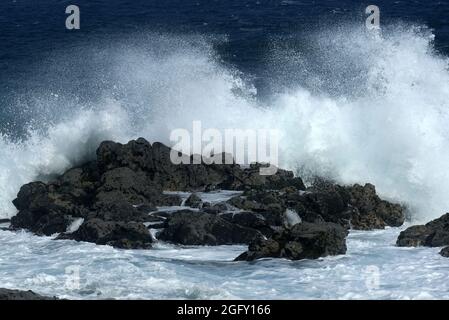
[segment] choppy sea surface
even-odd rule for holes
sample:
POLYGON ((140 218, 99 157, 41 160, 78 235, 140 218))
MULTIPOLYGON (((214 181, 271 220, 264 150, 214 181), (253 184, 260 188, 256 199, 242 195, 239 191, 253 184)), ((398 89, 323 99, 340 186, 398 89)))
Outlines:
MULTIPOLYGON (((99 143, 104 140, 124 142, 140 137, 169 144, 171 131, 179 128, 191 130, 193 121, 201 121, 203 129, 276 129, 280 134, 279 165, 304 177, 317 175, 331 178, 342 184, 373 182, 382 198, 405 204, 412 224, 437 218, 449 210, 449 4, 448 0, 376 1, 380 9, 381 29, 372 33, 365 28, 365 7, 372 3, 349 0, 314 1, 210 0, 131 1, 77 0, 81 10, 81 30, 65 30, 65 9, 72 0, 50 1, 5 0, 0 2, 0 196, 0 218, 9 218, 18 212, 11 202, 23 184, 36 180, 48 180, 72 167, 93 159, 99 143)), ((394 244, 401 229, 390 228, 382 231, 349 233, 347 255, 310 261, 265 260, 252 263, 231 261, 246 248, 242 246, 203 247, 180 247, 162 243, 147 251, 126 251, 85 243, 58 241, 21 232, 0 231, 0 287, 33 290, 42 294, 78 299, 121 298, 205 298, 299 298, 378 299, 449 298, 449 260, 438 255, 439 248, 397 248, 394 244)))
MULTIPOLYGON (((404 228, 389 228, 377 231, 351 231, 347 240, 348 251, 346 255, 328 257, 315 260, 290 261, 283 259, 264 259, 254 262, 234 262, 233 259, 246 250, 246 246, 179 246, 158 242, 149 250, 121 250, 110 247, 72 241, 55 241, 50 237, 38 237, 26 232, 0 231, 0 275, 1 287, 32 290, 42 294, 72 299, 288 299, 449 299, 449 261, 438 254, 439 248, 400 248, 395 246, 397 236, 404 228)), ((235 194, 234 192, 220 192, 201 196, 213 203, 224 200, 235 194)))
POLYGON ((48 237, 37 237, 25 232, 0 231, 1 250, 0 255, 0 276, 2 288, 33 290, 41 294, 72 299, 286 299, 449 299, 449 267, 447 259, 438 254, 439 248, 395 248, 395 242, 400 229, 390 228, 382 231, 360 232, 351 232, 347 240, 348 250, 346 255, 331 257, 314 260, 294 261, 266 259, 252 263, 232 261, 242 252, 246 250, 246 246, 182 247, 160 243, 150 250, 118 250, 111 247, 71 241, 54 241, 48 237), (79 283, 76 277, 79 273, 79 283))

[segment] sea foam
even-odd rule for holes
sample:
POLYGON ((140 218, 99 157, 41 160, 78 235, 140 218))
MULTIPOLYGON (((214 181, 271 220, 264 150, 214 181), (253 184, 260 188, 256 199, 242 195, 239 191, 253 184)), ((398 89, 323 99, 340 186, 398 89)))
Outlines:
MULTIPOLYGON (((0 217, 10 217, 17 212, 11 203, 22 184, 38 179, 46 180, 70 167, 94 158, 99 142, 106 139, 123 142, 141 136, 151 141, 159 141, 169 144, 170 131, 177 128, 191 128, 193 121, 200 120, 204 128, 277 129, 281 133, 280 148, 281 166, 294 170, 303 177, 326 176, 344 184, 372 182, 383 197, 406 204, 415 221, 426 221, 439 216, 449 209, 449 83, 448 60, 433 50, 433 34, 425 28, 399 25, 384 28, 380 34, 374 35, 361 27, 342 26, 316 32, 310 36, 307 45, 286 50, 277 46, 276 41, 267 53, 267 62, 273 70, 271 87, 275 88, 268 97, 260 98, 250 78, 222 62, 214 49, 214 40, 200 36, 183 36, 152 34, 138 35, 121 40, 121 45, 110 46, 101 53, 92 49, 92 59, 69 60, 76 74, 76 65, 101 63, 102 68, 93 68, 85 85, 99 85, 96 96, 84 96, 77 103, 60 88, 55 99, 52 75, 48 75, 48 92, 40 92, 34 101, 39 107, 39 119, 52 118, 51 122, 35 121, 25 137, 18 140, 4 135, 0 141, 0 217)), ((86 44, 86 55, 90 55, 89 48, 96 45, 86 44)), ((27 110, 38 108, 30 103, 27 110)))

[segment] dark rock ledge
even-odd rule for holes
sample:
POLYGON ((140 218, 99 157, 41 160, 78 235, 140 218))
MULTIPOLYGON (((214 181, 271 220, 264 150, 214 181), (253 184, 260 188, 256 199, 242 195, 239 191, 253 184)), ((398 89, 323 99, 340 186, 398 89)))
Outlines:
POLYGON ((397 240, 397 245, 403 247, 415 247, 419 246, 436 247, 445 247, 440 252, 441 255, 445 257, 449 257, 449 213, 448 213, 424 225, 418 225, 412 226, 401 232, 397 240))
POLYGON ((98 147, 95 160, 71 169, 47 184, 39 181, 23 185, 13 203, 19 211, 11 220, 11 229, 26 229, 38 235, 58 235, 55 239, 69 239, 128 249, 148 249, 156 239, 152 237, 148 228, 160 230, 156 235, 159 240, 185 245, 249 244, 249 250, 237 259, 242 260, 252 260, 264 257, 279 257, 293 259, 316 258, 328 255, 344 254, 346 250, 345 240, 349 228, 364 230, 381 229, 387 226, 400 226, 404 221, 403 207, 390 203, 379 198, 373 185, 342 186, 325 181, 318 181, 308 188, 292 172, 280 169, 272 176, 259 176, 259 164, 244 168, 236 164, 217 165, 204 163, 193 165, 186 164, 176 165, 170 161, 170 148, 160 143, 151 144, 142 138, 123 144, 106 141, 98 147), (242 194, 224 202, 212 205, 203 201, 195 192, 214 192, 214 190, 240 190, 242 194), (157 207, 180 206, 182 202, 181 196, 163 193, 163 191, 185 191, 193 193, 184 203, 185 209, 172 212, 158 211, 157 207))
POLYGON ((0 300, 57 300, 57 298, 55 297, 48 297, 42 296, 33 292, 34 291, 25 291, 6 289, 1 289, 0 287, 0 300))

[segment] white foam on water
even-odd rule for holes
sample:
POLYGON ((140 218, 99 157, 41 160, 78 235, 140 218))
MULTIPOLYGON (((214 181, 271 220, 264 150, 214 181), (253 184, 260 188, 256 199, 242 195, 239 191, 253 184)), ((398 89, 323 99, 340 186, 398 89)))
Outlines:
POLYGON ((193 247, 176 246, 158 242, 152 250, 119 250, 111 247, 71 241, 55 241, 48 237, 37 237, 25 232, 0 231, 0 240, 2 247, 0 254, 0 276, 2 287, 35 291, 39 293, 73 299, 247 299, 449 299, 449 274, 446 259, 438 254, 439 248, 401 248, 393 246, 401 229, 390 228, 382 231, 366 232, 351 232, 348 241, 348 251, 345 255, 312 260, 294 261, 266 259, 252 263, 231 261, 245 250, 245 246, 193 247), (70 271, 79 267, 79 289, 65 285, 73 283, 70 271))
MULTIPOLYGON (((201 120, 204 128, 276 129, 281 132, 280 150, 281 166, 299 170, 301 175, 315 174, 329 176, 341 183, 372 182, 383 197, 407 204, 416 221, 426 221, 439 216, 449 209, 449 169, 447 165, 449 161, 449 83, 448 60, 433 51, 433 35, 427 30, 408 26, 384 28, 381 35, 373 36, 362 28, 352 26, 317 32, 309 48, 316 48, 319 61, 305 61, 308 65, 288 70, 298 78, 311 76, 308 70, 317 65, 324 69, 312 75, 318 89, 323 82, 328 90, 314 90, 312 86, 298 80, 263 102, 254 99, 254 88, 238 72, 221 64, 207 39, 196 42, 186 37, 148 35, 146 40, 106 50, 107 57, 111 57, 111 69, 108 74, 92 75, 93 80, 108 76, 115 85, 101 93, 105 99, 97 99, 94 106, 81 106, 68 117, 62 117, 36 130, 30 130, 28 138, 21 142, 14 142, 6 136, 0 140, 0 217, 9 217, 17 213, 11 203, 22 184, 62 172, 72 166, 93 158, 95 149, 101 140, 108 139, 124 142, 141 135, 151 141, 161 141, 169 144, 169 133, 176 128, 191 128, 193 120, 201 120)), ((302 56, 299 48, 281 58, 288 61, 302 56)), ((64 104, 63 93, 58 93, 60 101, 64 104)), ((45 105, 45 101, 40 101, 39 106, 45 105)))

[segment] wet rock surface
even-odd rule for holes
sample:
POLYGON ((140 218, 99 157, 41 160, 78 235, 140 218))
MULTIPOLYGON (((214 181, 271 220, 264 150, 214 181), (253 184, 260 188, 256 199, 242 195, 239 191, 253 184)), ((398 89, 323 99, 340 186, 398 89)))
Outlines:
POLYGON ((158 239, 178 244, 187 245, 219 245, 242 244, 247 244, 260 235, 258 231, 252 228, 248 228, 228 221, 221 218, 220 216, 206 213, 187 210, 183 210, 171 214, 167 219, 164 230, 158 235, 158 239))
POLYGON ((23 291, 19 290, 3 289, 0 288, 0 300, 57 300, 57 298, 53 297, 54 298, 42 296, 33 292, 34 291, 23 291))
POLYGON ((289 171, 278 169, 275 175, 268 176, 260 175, 261 164, 254 164, 245 169, 237 164, 211 164, 207 161, 197 164, 173 164, 170 159, 171 149, 160 143, 151 144, 142 138, 123 144, 108 141, 102 142, 96 152, 96 159, 81 166, 69 169, 62 175, 47 183, 37 181, 23 185, 13 203, 19 211, 11 220, 11 229, 26 229, 38 235, 58 235, 55 239, 69 239, 128 249, 148 249, 154 241, 148 229, 159 229, 157 236, 159 240, 185 245, 251 244, 245 259, 250 260, 268 256, 300 259, 345 253, 344 241, 348 228, 367 230, 400 225, 404 222, 403 208, 399 205, 390 203, 379 198, 373 185, 340 186, 326 181, 318 181, 306 189, 302 180, 289 171), (217 203, 204 202, 198 192, 217 192, 217 190, 231 190, 244 192, 242 194, 217 203), (178 210, 184 200, 180 195, 166 191, 186 191, 191 193, 183 204, 187 210, 178 210), (179 208, 170 211, 158 209, 170 207, 179 208))
POLYGON ((238 261, 243 260, 250 261, 262 258, 284 258, 292 260, 310 259, 314 259, 331 255, 337 255, 346 253, 346 242, 347 230, 335 223, 323 223, 317 224, 304 222, 296 225, 291 228, 287 228, 273 234, 271 238, 266 239, 260 237, 251 242, 248 250, 235 259, 238 261))
POLYGON ((422 246, 435 247, 449 246, 449 213, 447 213, 441 217, 430 222, 424 225, 418 225, 412 226, 401 232, 397 240, 397 246, 410 247, 422 246))

